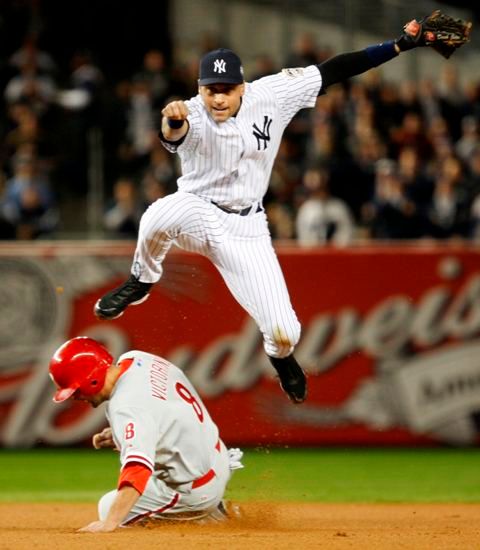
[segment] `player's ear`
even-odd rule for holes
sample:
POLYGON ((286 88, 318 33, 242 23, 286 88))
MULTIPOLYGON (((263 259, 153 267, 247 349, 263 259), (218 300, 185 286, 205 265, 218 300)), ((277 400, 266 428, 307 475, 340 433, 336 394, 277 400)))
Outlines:
POLYGON ((240 95, 241 96, 243 96, 245 92, 245 83, 243 83, 239 85, 240 95))

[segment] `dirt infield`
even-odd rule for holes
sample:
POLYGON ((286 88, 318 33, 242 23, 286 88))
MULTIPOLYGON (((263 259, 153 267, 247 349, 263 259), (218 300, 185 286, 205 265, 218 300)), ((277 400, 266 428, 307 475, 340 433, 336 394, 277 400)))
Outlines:
POLYGON ((79 534, 74 530, 96 518, 96 507, 91 504, 4 504, 0 505, 0 549, 19 550, 27 549, 74 550, 80 549, 131 550, 167 547, 172 548, 219 549, 232 550, 236 549, 261 550, 325 548, 329 550, 344 549, 408 549, 423 550, 480 549, 480 504, 393 504, 375 505, 353 504, 289 504, 281 503, 243 504, 245 518, 220 525, 207 526, 170 524, 152 527, 133 527, 106 534, 79 534))

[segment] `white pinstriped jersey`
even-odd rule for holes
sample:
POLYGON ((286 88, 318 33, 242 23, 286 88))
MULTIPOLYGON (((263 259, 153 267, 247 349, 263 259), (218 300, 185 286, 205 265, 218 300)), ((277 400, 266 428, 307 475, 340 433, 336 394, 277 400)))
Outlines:
POLYGON ((178 190, 191 193, 226 206, 239 209, 261 201, 267 190, 272 168, 285 128, 296 113, 301 109, 314 106, 322 85, 322 79, 318 68, 312 65, 305 68, 285 69, 279 73, 246 84, 241 107, 237 115, 221 123, 216 123, 208 114, 200 94, 186 102, 189 110, 188 122, 190 127, 183 143, 178 146, 163 142, 168 151, 179 153, 183 174, 178 181, 178 190))
POLYGON ((107 417, 111 426, 114 440, 119 449, 122 467, 129 462, 138 462, 147 466, 160 479, 173 486, 193 481, 208 472, 214 462, 219 435, 217 427, 212 420, 196 391, 181 370, 164 359, 150 354, 138 351, 131 351, 121 356, 117 362, 132 358, 132 365, 118 379, 107 405, 107 417))
POLYGON ((141 281, 155 283, 161 278, 163 271, 162 263, 173 243, 209 257, 220 272, 231 293, 242 307, 254 318, 263 335, 265 352, 272 357, 284 357, 291 354, 300 336, 300 324, 292 307, 284 278, 272 244, 265 212, 258 204, 243 214, 227 213, 212 202, 238 211, 261 202, 267 190, 272 168, 285 127, 300 109, 314 106, 322 84, 322 79, 318 68, 313 65, 305 68, 285 69, 279 73, 246 84, 241 106, 236 116, 220 123, 215 122, 208 112, 200 95, 187 101, 189 129, 183 141, 177 145, 161 140, 169 151, 179 153, 183 174, 178 181, 178 191, 156 201, 145 211, 140 224, 139 235, 131 273, 141 281))

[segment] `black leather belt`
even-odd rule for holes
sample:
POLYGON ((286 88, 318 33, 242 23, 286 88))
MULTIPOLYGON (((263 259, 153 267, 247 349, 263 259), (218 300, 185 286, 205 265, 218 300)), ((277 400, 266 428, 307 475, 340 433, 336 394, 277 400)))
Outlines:
MULTIPOLYGON (((255 209, 255 204, 251 206, 245 208, 241 210, 236 210, 220 205, 217 203, 213 201, 210 202, 223 211, 227 213, 232 213, 237 214, 241 216, 245 216, 249 214, 254 207, 255 209)), ((263 210, 261 203, 256 203, 256 208, 255 213, 257 213, 263 210)))

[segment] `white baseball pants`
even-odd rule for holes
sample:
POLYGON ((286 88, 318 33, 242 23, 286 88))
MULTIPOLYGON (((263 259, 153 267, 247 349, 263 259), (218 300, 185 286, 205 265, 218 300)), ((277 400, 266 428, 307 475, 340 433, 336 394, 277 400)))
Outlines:
POLYGON ((281 358, 290 355, 300 336, 300 324, 292 307, 286 283, 273 247, 264 210, 257 211, 255 206, 247 216, 224 212, 212 203, 193 194, 179 191, 154 202, 142 216, 132 269, 132 273, 143 282, 157 283, 162 274, 162 262, 173 243, 189 251, 197 252, 209 258, 218 269, 232 294, 238 302, 254 319, 263 335, 265 351, 269 356, 281 358))
MULTIPOLYGON (((175 519, 175 515, 181 515, 178 519, 198 519, 198 512, 213 513, 225 494, 226 486, 231 476, 228 451, 222 441, 220 447, 220 452, 216 454, 214 463, 212 467, 216 474, 209 481, 197 488, 192 488, 192 483, 185 484, 172 488, 163 481, 152 475, 147 483, 145 490, 124 520, 122 525, 129 525, 147 518, 156 519, 175 519)), ((118 492, 113 490, 101 497, 98 506, 99 520, 105 520, 118 492)))

